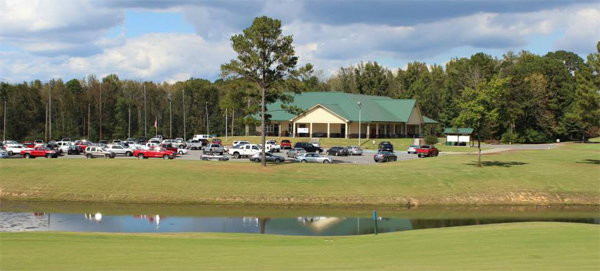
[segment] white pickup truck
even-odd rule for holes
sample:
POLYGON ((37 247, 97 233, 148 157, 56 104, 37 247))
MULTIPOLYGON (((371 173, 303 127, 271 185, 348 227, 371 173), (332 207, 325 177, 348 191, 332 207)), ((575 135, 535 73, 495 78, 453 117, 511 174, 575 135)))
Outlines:
POLYGON ((228 154, 233 156, 235 158, 248 157, 260 152, 261 152, 261 147, 255 144, 248 144, 237 147, 233 147, 228 150, 228 154))
POLYGON ((281 150, 280 144, 275 140, 270 140, 266 141, 266 150, 270 152, 280 152, 281 150))

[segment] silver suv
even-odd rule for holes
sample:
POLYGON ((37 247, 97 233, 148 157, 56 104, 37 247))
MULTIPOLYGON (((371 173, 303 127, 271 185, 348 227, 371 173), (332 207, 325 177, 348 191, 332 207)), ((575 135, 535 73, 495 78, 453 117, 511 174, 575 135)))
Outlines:
POLYGON ((92 147, 87 147, 85 151, 86 153, 86 158, 95 158, 99 157, 110 158, 115 158, 115 153, 107 150, 102 147, 98 146, 90 146, 92 147))

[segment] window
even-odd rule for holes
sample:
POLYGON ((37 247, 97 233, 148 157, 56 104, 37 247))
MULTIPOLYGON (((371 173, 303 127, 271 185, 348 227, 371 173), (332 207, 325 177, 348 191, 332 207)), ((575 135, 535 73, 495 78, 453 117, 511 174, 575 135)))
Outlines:
POLYGON ((257 150, 258 150, 258 147, 256 146, 252 146, 252 149, 257 150))

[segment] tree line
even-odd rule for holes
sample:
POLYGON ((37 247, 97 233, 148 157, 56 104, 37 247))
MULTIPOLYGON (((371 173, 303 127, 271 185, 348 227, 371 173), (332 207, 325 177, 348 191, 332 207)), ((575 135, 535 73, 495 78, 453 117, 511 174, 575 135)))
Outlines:
MULTIPOLYGON (((508 52, 500 59, 481 53, 465 58, 452 59, 443 66, 416 62, 409 63, 406 68, 393 71, 375 62, 361 63, 355 66, 343 67, 333 76, 325 78, 308 65, 300 69, 292 84, 284 84, 280 91, 291 86, 296 91, 339 91, 362 94, 416 99, 423 114, 442 123, 434 132, 439 134, 444 127, 457 127, 469 124, 468 118, 460 117, 467 103, 477 94, 485 95, 495 113, 482 131, 485 138, 517 143, 547 142, 557 140, 574 140, 597 135, 600 117, 600 42, 597 51, 584 59, 572 52, 558 51, 541 56, 524 51, 519 53, 508 52)), ((21 82, 16 84, 0 82, 0 101, 3 115, 6 119, 6 139, 23 140, 73 138, 85 138, 93 141, 134 137, 153 137, 156 133, 168 138, 183 137, 190 138, 193 134, 204 133, 225 135, 225 121, 230 135, 254 135, 253 129, 259 122, 253 118, 260 110, 261 92, 256 83, 242 79, 219 79, 213 82, 204 79, 192 78, 172 84, 123 79, 114 74, 102 78, 91 75, 80 79, 21 82)))

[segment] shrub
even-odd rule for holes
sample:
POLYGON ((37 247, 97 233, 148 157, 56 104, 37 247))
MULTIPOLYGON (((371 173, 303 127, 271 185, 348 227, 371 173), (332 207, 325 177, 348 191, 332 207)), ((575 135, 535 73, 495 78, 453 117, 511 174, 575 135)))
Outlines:
POLYGON ((438 143, 439 142, 437 136, 433 135, 427 135, 425 138, 425 143, 429 145, 433 145, 438 143))

